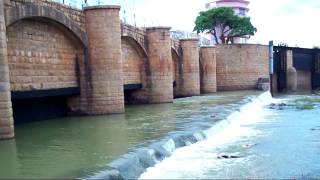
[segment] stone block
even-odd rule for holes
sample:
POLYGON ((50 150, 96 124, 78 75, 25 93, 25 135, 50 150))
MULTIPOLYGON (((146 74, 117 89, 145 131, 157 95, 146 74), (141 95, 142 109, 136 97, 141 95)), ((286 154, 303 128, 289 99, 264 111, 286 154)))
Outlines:
POLYGON ((92 90, 90 90, 91 94, 88 99, 88 106, 87 114, 97 114, 120 113, 124 112, 122 72, 121 47, 121 40, 119 16, 119 6, 95 6, 93 7, 86 7, 85 10, 86 24, 89 43, 89 49, 90 63, 92 78, 92 90), (109 96, 115 96, 119 101, 113 101, 109 96), (105 67, 111 68, 107 71, 105 67))

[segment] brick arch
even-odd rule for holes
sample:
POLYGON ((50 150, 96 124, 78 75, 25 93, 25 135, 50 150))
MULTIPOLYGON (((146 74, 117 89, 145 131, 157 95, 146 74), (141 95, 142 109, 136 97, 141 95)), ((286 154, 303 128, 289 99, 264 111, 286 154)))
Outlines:
POLYGON ((178 97, 180 84, 181 83, 181 79, 180 72, 182 71, 180 55, 179 54, 174 47, 171 47, 172 60, 173 66, 173 91, 174 97, 178 97))
POLYGON ((76 23, 66 16, 65 17, 64 13, 56 9, 46 6, 35 5, 30 3, 30 4, 21 5, 17 5, 11 8, 6 10, 6 26, 8 27, 17 22, 24 19, 41 19, 46 21, 48 20, 62 25, 78 39, 86 49, 88 45, 88 41, 87 37, 86 32, 81 29, 76 23))
POLYGON ((145 75, 146 67, 148 56, 144 48, 133 38, 129 36, 121 36, 122 52, 123 69, 124 77, 124 84, 144 84, 145 75))
POLYGON ((179 75, 179 60, 180 58, 177 52, 172 48, 171 49, 172 56, 173 70, 173 79, 176 84, 178 73, 179 75))
POLYGON ((123 41, 124 40, 128 41, 137 51, 141 56, 148 58, 148 54, 145 47, 138 41, 133 37, 129 35, 125 35, 127 36, 121 36, 121 40, 123 41))
POLYGON ((35 19, 25 19, 13 24, 7 28, 7 37, 8 61, 10 72, 11 92, 47 90, 54 89, 70 89, 77 90, 77 94, 81 85, 80 82, 80 71, 83 72, 84 62, 85 61, 84 48, 80 41, 74 41, 69 34, 66 34, 62 28, 56 25, 35 19))
POLYGON ((171 47, 171 52, 177 56, 179 59, 181 57, 179 52, 178 51, 175 47, 171 47))

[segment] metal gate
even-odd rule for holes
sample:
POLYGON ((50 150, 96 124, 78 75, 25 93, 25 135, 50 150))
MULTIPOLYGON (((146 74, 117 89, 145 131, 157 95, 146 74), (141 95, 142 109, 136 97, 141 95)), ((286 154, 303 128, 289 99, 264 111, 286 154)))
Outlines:
POLYGON ((309 71, 311 74, 311 83, 312 89, 319 89, 320 87, 320 49, 310 49, 293 47, 279 46, 275 46, 274 49, 274 71, 277 75, 277 88, 278 92, 283 92, 287 87, 287 55, 287 51, 290 50, 292 51, 293 59, 293 65, 297 71, 309 71))
POLYGON ((278 92, 282 92, 285 88, 286 90, 286 78, 287 80, 286 73, 287 75, 286 69, 287 65, 286 60, 286 49, 282 48, 279 48, 274 51, 274 71, 277 75, 277 82, 278 92))
POLYGON ((320 53, 318 53, 315 55, 314 62, 314 66, 312 76, 312 87, 313 89, 317 89, 320 88, 320 53))

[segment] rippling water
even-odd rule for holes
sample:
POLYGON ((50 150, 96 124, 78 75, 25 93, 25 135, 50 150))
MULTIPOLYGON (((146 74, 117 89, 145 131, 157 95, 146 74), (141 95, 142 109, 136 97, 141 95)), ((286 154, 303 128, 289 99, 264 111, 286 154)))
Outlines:
MULTIPOLYGON (((126 113, 122 115, 104 116, 80 117, 70 117, 39 122, 34 122, 17 126, 15 130, 16 134, 15 140, 5 141, 0 141, 0 178, 55 178, 64 177, 75 178, 90 175, 107 168, 107 164, 123 155, 140 147, 145 147, 166 137, 181 134, 188 132, 196 132, 210 128, 218 122, 224 119, 235 110, 248 101, 244 98, 250 95, 256 95, 261 92, 248 91, 228 92, 175 100, 174 104, 146 105, 126 106, 126 113)), ((186 177, 192 178, 193 173, 186 177)))
POLYGON ((320 114, 320 103, 319 96, 287 96, 272 100, 273 103, 279 103, 274 106, 267 106, 263 103, 257 102, 242 108, 239 112, 235 113, 226 120, 230 124, 219 131, 212 132, 208 139, 183 148, 177 149, 172 155, 153 167, 146 169, 148 170, 139 177, 143 179, 240 179, 298 179, 320 178, 320 114), (236 158, 223 158, 223 156, 232 156, 236 158))
MULTIPOLYGON (((170 156, 145 170, 139 179, 244 179, 248 178, 263 179, 273 179, 320 178, 320 97, 313 95, 299 95, 283 96, 276 99, 271 99, 267 92, 256 98, 261 92, 247 91, 223 93, 180 99, 171 104, 126 106, 126 114, 110 116, 72 117, 25 124, 16 127, 16 140, 0 141, 0 178, 70 178, 89 177, 110 168, 110 163, 119 164, 119 158, 126 154, 132 156, 123 156, 137 158, 131 155, 138 149, 144 148, 165 140, 163 147, 170 151, 170 156), (193 134, 197 138, 197 132, 204 132, 206 139, 185 147, 175 148, 177 142, 169 139, 175 137, 187 137, 186 134, 193 134)), ((137 164, 126 164, 121 172, 124 177, 137 177, 127 172, 137 164)), ((183 140, 188 143, 188 138, 183 140)))

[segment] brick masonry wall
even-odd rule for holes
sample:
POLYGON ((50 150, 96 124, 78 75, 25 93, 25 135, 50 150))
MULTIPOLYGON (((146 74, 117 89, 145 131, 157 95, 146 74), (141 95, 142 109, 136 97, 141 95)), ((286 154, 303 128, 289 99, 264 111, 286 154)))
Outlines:
POLYGON ((13 120, 12 107, 10 90, 9 73, 7 54, 6 30, 4 14, 4 6, 3 1, 0 1, 0 139, 4 139, 13 138, 14 136, 14 129, 13 120))
POLYGON ((182 39, 181 41, 180 39, 181 48, 181 52, 182 56, 181 60, 181 67, 179 71, 179 75, 180 77, 178 81, 180 81, 179 84, 179 96, 189 96, 200 95, 200 79, 199 58, 199 54, 198 39, 182 39))
POLYGON ((136 44, 127 38, 122 38, 121 44, 122 52, 123 72, 123 76, 124 84, 141 84, 144 74, 144 65, 146 57, 143 56, 145 56, 142 52, 141 47, 140 47, 136 44))
POLYGON ((138 44, 145 49, 147 45, 146 44, 145 38, 146 36, 146 30, 141 28, 137 27, 127 24, 121 23, 121 36, 124 37, 130 37, 134 39, 138 42, 138 44))
POLYGON ((160 103, 173 102, 173 88, 172 84, 173 80, 172 67, 171 42, 169 28, 167 27, 156 27, 152 28, 147 28, 148 46, 148 53, 149 57, 148 62, 147 84, 147 88, 149 91, 148 98, 149 103, 160 103))
POLYGON ((28 20, 24 20, 14 24, 7 29, 8 45, 8 55, 10 72, 11 90, 14 91, 22 91, 39 90, 65 88, 74 87, 78 87, 78 81, 76 69, 76 60, 83 56, 83 50, 79 42, 72 41, 66 33, 65 33, 55 25, 39 21, 28 20))
POLYGON ((84 14, 82 10, 73 8, 69 6, 56 2, 54 2, 50 0, 4 0, 6 10, 19 5, 30 4, 44 6, 56 9, 57 10, 62 11, 64 15, 71 19, 74 22, 84 31, 86 30, 85 27, 85 18, 84 14))
POLYGON ((268 46, 259 45, 239 44, 234 45, 219 45, 216 47, 217 59, 217 85, 218 91, 229 90, 235 90, 256 89, 258 78, 268 78, 268 46))
POLYGON ((201 47, 200 52, 200 88, 202 93, 213 93, 217 91, 216 72, 216 52, 215 47, 207 46, 209 47, 201 47))
POLYGON ((97 114, 120 113, 124 112, 123 76, 122 62, 121 57, 121 36, 119 12, 120 8, 119 6, 96 6, 86 8, 85 11, 87 32, 89 43, 89 52, 92 77, 92 91, 88 99, 88 114, 97 114))

